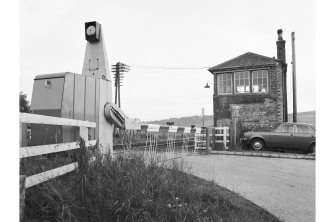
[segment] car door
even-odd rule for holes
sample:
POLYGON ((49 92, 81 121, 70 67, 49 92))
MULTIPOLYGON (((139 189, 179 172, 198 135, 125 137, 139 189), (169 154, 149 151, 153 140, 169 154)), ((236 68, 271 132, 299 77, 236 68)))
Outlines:
POLYGON ((283 124, 283 125, 275 130, 271 135, 271 146, 274 148, 285 149, 294 147, 294 125, 292 124, 283 124))
POLYGON ((297 124, 295 129, 295 136, 294 134, 295 140, 295 147, 300 150, 305 150, 309 148, 310 143, 311 143, 313 138, 313 134, 310 131, 308 126, 306 125, 301 125, 297 124))

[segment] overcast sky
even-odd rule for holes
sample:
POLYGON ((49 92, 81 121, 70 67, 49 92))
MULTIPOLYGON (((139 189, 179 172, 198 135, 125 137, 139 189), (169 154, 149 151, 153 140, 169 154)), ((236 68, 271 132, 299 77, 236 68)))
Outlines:
POLYGON ((121 108, 131 117, 137 117, 144 121, 201 114, 201 108, 205 107, 205 115, 213 115, 213 106, 212 102, 213 88, 209 89, 203 88, 207 81, 213 82, 213 76, 205 69, 161 69, 148 67, 163 67, 200 68, 213 66, 247 52, 252 52, 270 57, 276 56, 277 29, 283 29, 283 36, 286 41, 286 56, 288 65, 288 92, 289 112, 292 113, 292 100, 291 31, 295 32, 296 40, 298 112, 315 110, 315 17, 313 0, 280 1, 262 0, 217 1, 179 0, 160 1, 154 0, 128 1, 124 0, 89 1, 58 0, 26 0, 20 2, 20 89, 31 99, 33 80, 36 75, 68 71, 81 74, 86 44, 84 33, 84 22, 97 21, 102 24, 110 66, 119 61, 130 65, 131 71, 124 77, 124 85, 121 89, 121 108))

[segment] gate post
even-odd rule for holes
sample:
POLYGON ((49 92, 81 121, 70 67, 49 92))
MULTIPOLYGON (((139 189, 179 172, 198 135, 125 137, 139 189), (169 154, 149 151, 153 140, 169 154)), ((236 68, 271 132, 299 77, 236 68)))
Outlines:
POLYGON ((215 149, 215 132, 216 134, 215 126, 212 130, 212 150, 215 149))
POLYGON ((24 217, 25 200, 25 180, 26 176, 24 175, 20 175, 20 183, 19 187, 20 191, 20 221, 23 221, 24 217))
POLYGON ((207 126, 206 128, 206 153, 209 154, 210 140, 209 128, 207 126))

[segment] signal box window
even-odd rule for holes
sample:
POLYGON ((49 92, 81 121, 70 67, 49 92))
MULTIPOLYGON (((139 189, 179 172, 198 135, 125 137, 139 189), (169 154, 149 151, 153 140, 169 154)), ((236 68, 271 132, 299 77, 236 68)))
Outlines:
POLYGON ((232 92, 232 74, 218 74, 217 77, 217 81, 218 95, 227 94, 231 94, 232 92))
POLYGON ((266 70, 259 70, 257 71, 253 71, 252 74, 252 91, 255 93, 264 93, 268 92, 268 71, 266 70))
POLYGON ((250 86, 249 73, 248 71, 245 71, 241 72, 236 72, 234 73, 235 85, 235 92, 238 93, 250 93, 250 86))

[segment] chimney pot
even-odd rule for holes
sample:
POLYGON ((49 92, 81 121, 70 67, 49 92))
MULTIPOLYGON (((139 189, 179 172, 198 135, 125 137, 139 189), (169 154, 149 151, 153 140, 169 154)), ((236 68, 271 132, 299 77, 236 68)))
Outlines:
POLYGON ((278 40, 283 40, 282 35, 283 32, 282 29, 278 29, 277 32, 278 36, 278 40))
POLYGON ((277 59, 283 61, 285 64, 286 62, 286 58, 285 47, 285 43, 287 43, 283 39, 282 33, 283 33, 282 29, 278 29, 277 31, 278 37, 278 39, 276 43, 277 45, 277 59))

